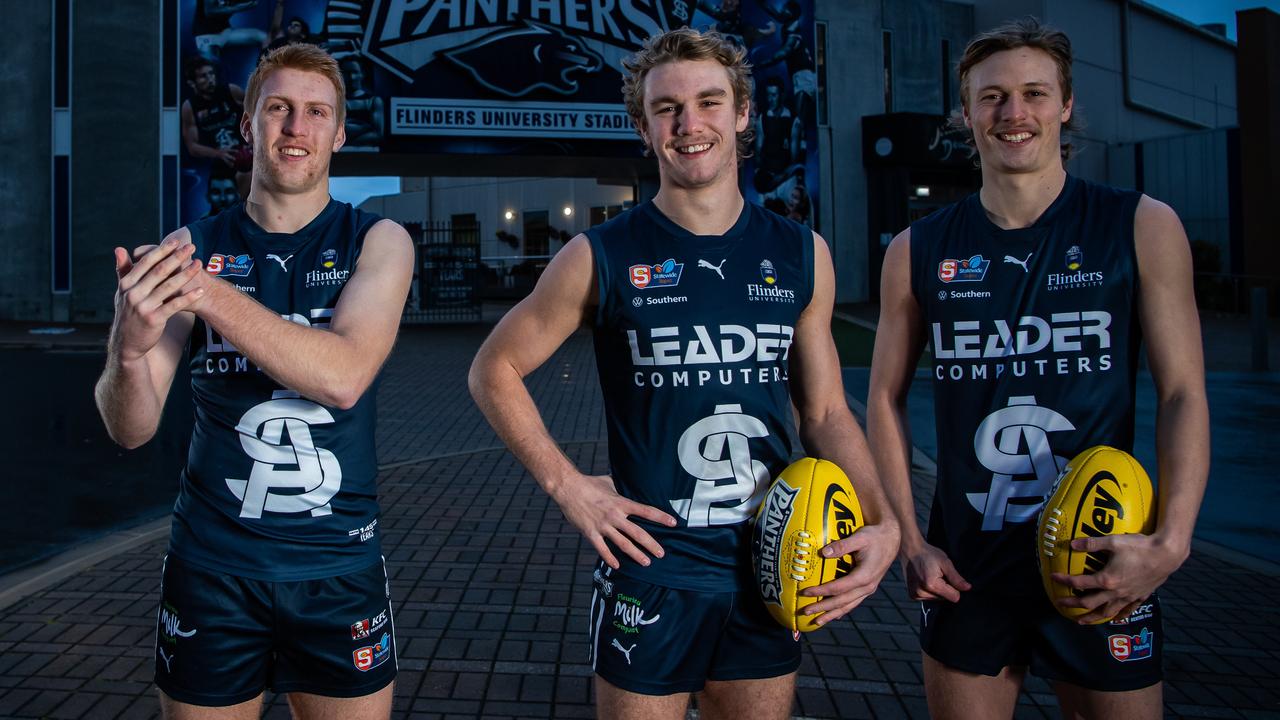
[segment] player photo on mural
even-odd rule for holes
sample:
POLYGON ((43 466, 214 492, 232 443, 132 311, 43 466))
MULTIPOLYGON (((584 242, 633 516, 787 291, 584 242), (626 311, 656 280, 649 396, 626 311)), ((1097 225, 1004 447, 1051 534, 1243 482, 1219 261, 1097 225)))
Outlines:
POLYGON ((745 49, 754 68, 755 143, 740 173, 744 198, 812 227, 818 172, 816 145, 813 0, 624 0, 591 7, 578 0, 493 2, 473 0, 180 0, 183 71, 182 221, 189 222, 226 207, 225 180, 231 179, 243 199, 251 172, 252 150, 238 132, 245 82, 264 52, 293 42, 323 46, 339 63, 346 88, 343 153, 523 155, 636 158, 643 148, 621 102, 622 62, 648 37, 681 26, 717 31, 745 49))

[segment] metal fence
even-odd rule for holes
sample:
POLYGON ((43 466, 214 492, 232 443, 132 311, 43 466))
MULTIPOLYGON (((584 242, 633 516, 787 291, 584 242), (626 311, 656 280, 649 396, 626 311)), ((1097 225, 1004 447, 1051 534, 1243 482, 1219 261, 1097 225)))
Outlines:
POLYGON ((476 322, 481 321, 481 288, 480 225, 454 226, 449 222, 423 224, 411 223, 406 226, 417 247, 416 267, 402 322, 418 324, 476 322))

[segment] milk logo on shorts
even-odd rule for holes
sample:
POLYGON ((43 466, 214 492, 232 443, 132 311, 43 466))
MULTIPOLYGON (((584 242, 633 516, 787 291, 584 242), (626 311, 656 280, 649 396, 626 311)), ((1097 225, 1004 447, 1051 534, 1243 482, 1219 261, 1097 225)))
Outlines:
POLYGON ((1120 662, 1127 662, 1150 659, 1153 653, 1154 637, 1154 632, 1144 627, 1137 635, 1119 634, 1108 636, 1108 647, 1113 658, 1120 662))
POLYGON ((314 402, 300 398, 290 391, 275 391, 272 399, 250 408, 242 417, 236 427, 244 451, 254 462, 248 479, 226 478, 227 485, 236 498, 242 501, 240 518, 261 518, 264 512, 281 513, 310 512, 314 518, 332 514, 329 502, 341 487, 342 471, 338 461, 331 451, 316 446, 312 437, 312 426, 332 424, 334 419, 327 409, 314 402), (291 469, 278 469, 279 465, 291 469))
POLYGON ((630 266, 628 270, 629 280, 635 288, 640 289, 674 287, 678 285, 682 274, 684 264, 676 261, 671 257, 655 265, 638 264, 630 266))
POLYGON ((696 479, 691 498, 677 498, 670 501, 671 506, 689 527, 704 527, 736 524, 750 519, 772 480, 764 463, 751 458, 749 439, 768 437, 768 429, 759 419, 743 413, 740 404, 716 405, 713 414, 695 422, 681 434, 677 446, 677 454, 683 470, 696 479))
POLYGON ((632 596, 620 592, 615 599, 612 625, 617 630, 626 635, 639 635, 642 627, 650 625, 660 620, 661 615, 646 616, 640 600, 632 596))
POLYGON ((1045 496, 1068 460, 1053 453, 1048 437, 1049 433, 1075 430, 1074 424, 1053 409, 1036 405, 1035 396, 1013 396, 1008 399, 1008 406, 994 411, 980 423, 974 437, 974 448, 978 461, 993 474, 989 491, 984 493, 965 493, 973 508, 983 515, 982 531, 999 531, 1005 524, 1032 521, 1045 501, 1045 496))

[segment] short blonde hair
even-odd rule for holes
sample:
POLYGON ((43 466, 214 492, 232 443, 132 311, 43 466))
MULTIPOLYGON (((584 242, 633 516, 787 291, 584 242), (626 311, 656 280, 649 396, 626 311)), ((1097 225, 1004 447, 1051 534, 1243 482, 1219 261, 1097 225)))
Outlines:
POLYGON ((338 64, 333 57, 320 47, 307 43, 293 43, 278 48, 268 53, 262 58, 249 79, 245 93, 245 110, 251 117, 255 111, 262 87, 268 77, 277 70, 284 68, 320 74, 330 81, 335 88, 337 99, 335 111, 339 128, 344 125, 346 112, 345 103, 346 94, 344 81, 338 64))
MULTIPOLYGON (((651 70, 661 64, 679 61, 716 60, 727 70, 734 97, 734 106, 738 113, 748 106, 753 90, 751 67, 747 60, 746 50, 715 31, 700 32, 687 26, 649 37, 641 49, 622 62, 626 71, 622 88, 625 106, 639 134, 645 119, 644 81, 651 70)), ((748 123, 747 128, 736 136, 739 162, 750 155, 751 144, 754 139, 754 123, 748 123)), ((650 151, 646 144, 646 154, 650 151)))

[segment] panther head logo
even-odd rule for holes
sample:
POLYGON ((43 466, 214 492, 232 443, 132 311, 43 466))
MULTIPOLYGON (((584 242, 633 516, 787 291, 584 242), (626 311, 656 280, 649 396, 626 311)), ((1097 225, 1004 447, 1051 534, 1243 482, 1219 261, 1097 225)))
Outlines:
POLYGON ((500 30, 444 52, 448 59, 470 73, 475 80, 485 87, 510 97, 521 97, 541 87, 563 95, 570 95, 578 91, 578 81, 569 77, 574 72, 595 72, 603 66, 602 56, 583 45, 580 39, 565 33, 558 28, 524 18, 522 25, 500 30))

